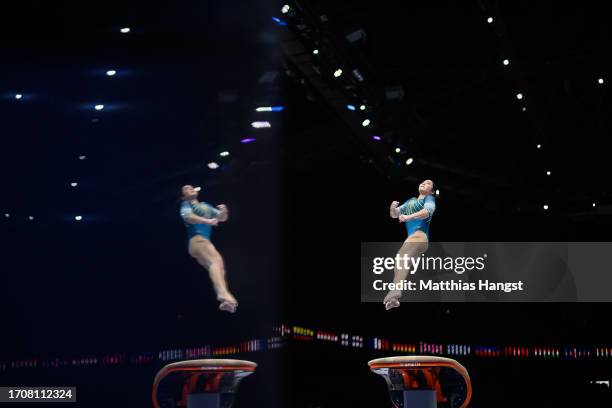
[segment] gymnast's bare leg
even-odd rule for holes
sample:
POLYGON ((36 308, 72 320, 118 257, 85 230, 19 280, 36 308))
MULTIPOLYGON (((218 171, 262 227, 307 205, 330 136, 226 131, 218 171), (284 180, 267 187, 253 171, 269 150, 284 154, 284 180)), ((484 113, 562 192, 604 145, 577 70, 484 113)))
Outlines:
POLYGON ((190 240, 189 247, 189 254, 197 260, 200 265, 204 267, 208 271, 217 299, 220 303, 219 308, 224 311, 232 313, 235 312, 238 305, 238 302, 229 290, 225 276, 225 267, 223 258, 212 243, 212 242, 200 236, 195 236, 190 240))

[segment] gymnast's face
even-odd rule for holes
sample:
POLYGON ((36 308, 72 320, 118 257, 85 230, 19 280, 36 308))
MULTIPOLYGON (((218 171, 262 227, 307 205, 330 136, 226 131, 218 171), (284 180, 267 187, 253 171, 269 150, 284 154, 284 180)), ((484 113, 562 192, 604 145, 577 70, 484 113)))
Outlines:
POLYGON ((184 199, 187 200, 192 200, 197 198, 198 196, 198 191, 191 185, 186 185, 182 187, 182 194, 184 199))
POLYGON ((429 195, 433 193, 433 190, 434 184, 432 180, 424 180, 419 186, 419 194, 425 195, 429 195))

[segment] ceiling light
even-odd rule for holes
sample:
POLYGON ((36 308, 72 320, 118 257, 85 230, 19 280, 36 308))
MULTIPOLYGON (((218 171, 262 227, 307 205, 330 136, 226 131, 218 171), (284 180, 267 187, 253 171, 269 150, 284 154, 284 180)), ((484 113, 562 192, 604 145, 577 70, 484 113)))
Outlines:
POLYGON ((284 107, 282 106, 262 106, 264 107, 260 107, 256 108, 256 111, 259 112, 279 112, 284 110, 284 107))
POLYGON ((75 215, 75 220, 77 221, 81 221, 83 217, 79 215, 77 215, 76 217, 75 215))
POLYGON ((112 76, 116 75, 116 70, 108 70, 107 72, 106 70, 106 75, 108 76, 112 76))
POLYGON ((128 33, 132 30, 128 27, 123 27, 125 28, 121 28, 120 31, 120 32, 126 34, 124 33, 128 33))
POLYGON ((228 151, 224 151, 220 153, 221 158, 222 157, 226 157, 229 156, 229 152, 228 151))
POLYGON ((337 78, 341 76, 343 72, 342 69, 338 69, 334 72, 333 76, 337 78))
POLYGON ((362 123, 362 126, 365 127, 369 126, 371 122, 369 119, 365 119, 362 123))
POLYGON ((215 162, 210 162, 209 164, 208 162, 208 167, 213 170, 219 168, 219 164, 215 162))
POLYGON ((266 121, 255 121, 257 122, 252 122, 252 124, 251 124, 253 128, 270 128, 271 126, 270 122, 266 121))
POLYGON ((406 165, 409 165, 413 163, 414 161, 414 159, 412 158, 408 158, 406 161, 406 165))
POLYGON ((104 109, 104 105, 103 104, 99 104, 94 106, 95 110, 100 111, 104 109))

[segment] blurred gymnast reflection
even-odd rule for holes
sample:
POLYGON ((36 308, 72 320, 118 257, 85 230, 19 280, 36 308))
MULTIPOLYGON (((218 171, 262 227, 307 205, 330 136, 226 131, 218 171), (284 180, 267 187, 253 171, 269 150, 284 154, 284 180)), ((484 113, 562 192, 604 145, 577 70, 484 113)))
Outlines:
POLYGON ((215 207, 205 202, 199 202, 198 197, 199 189, 189 185, 184 185, 181 190, 181 204, 180 213, 187 231, 189 240, 188 251, 191 256, 196 259, 199 264, 208 270, 219 303, 219 310, 234 313, 238 305, 237 301, 229 291, 225 276, 224 260, 211 241, 212 227, 228 220, 228 208, 222 204, 215 207))
MULTIPOLYGON (((408 236, 398 253, 402 258, 406 255, 415 260, 428 250, 429 236, 429 226, 436 207, 435 198, 435 188, 432 180, 425 180, 418 187, 418 197, 412 197, 400 206, 398 201, 392 202, 390 208, 390 216, 393 218, 398 218, 400 223, 405 223, 406 225, 408 236)), ((403 293, 399 290, 391 290, 386 296, 383 302, 387 310, 392 308, 399 307, 400 303, 399 299, 403 293)), ((403 268, 396 268, 394 272, 394 283, 399 283, 406 279, 410 270, 403 268)))

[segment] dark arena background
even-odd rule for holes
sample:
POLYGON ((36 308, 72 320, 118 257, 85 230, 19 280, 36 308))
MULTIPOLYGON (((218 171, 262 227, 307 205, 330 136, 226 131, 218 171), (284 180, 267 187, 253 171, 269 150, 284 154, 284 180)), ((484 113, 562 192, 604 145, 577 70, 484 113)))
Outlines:
MULTIPOLYGON (((603 5, 594 2, 566 5, 550 1, 485 1, 414 3, 349 1, 165 2, 46 2, 29 0, 4 6, 0 28, 0 109, 2 144, 0 151, 2 272, 0 386, 77 386, 78 403, 57 406, 110 407, 150 407, 152 378, 161 367, 175 361, 200 358, 238 358, 258 362, 257 372, 241 383, 235 407, 391 407, 384 380, 370 372, 366 362, 377 357, 426 354, 454 358, 467 367, 473 383, 473 407, 609 407, 612 401, 612 338, 608 329, 612 308, 606 303, 408 303, 388 312, 382 304, 360 303, 358 257, 360 242, 405 240, 405 228, 389 218, 389 204, 416 194, 419 181, 433 179, 440 194, 431 228, 431 241, 538 242, 608 242, 612 210, 605 143, 610 131, 611 31, 603 5), (187 237, 178 210, 181 185, 200 185, 202 200, 229 205, 230 221, 213 231, 213 241, 226 260, 230 287, 240 302, 236 315, 219 312, 207 273, 187 254, 187 237)), ((180 406, 165 393, 164 408, 180 406)))

